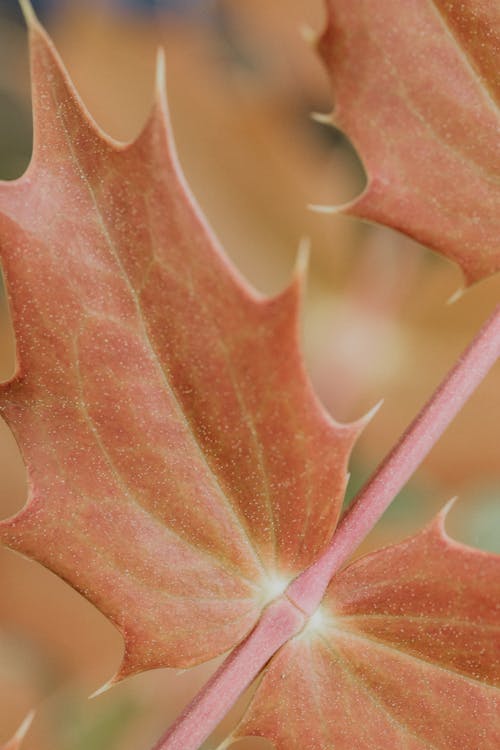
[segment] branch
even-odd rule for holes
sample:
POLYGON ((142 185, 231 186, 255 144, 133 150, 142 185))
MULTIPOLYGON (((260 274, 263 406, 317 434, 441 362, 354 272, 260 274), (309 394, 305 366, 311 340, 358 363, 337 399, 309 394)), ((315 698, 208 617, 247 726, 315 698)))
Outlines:
POLYGON ((286 594, 297 606, 310 615, 316 610, 332 577, 346 559, 351 555, 372 529, 393 500, 425 458, 434 445, 500 356, 500 306, 499 304, 469 346, 394 447, 359 493, 342 519, 328 547, 319 559, 291 583, 286 594))
POLYGON ((341 521, 329 546, 318 560, 292 582, 283 596, 268 606, 252 632, 228 657, 192 702, 155 746, 153 750, 197 750, 242 693, 246 689, 277 650, 302 629, 308 616, 312 615, 318 606, 333 575, 367 535, 404 485, 425 458, 433 446, 499 357, 500 353, 500 304, 428 402, 355 499, 341 521))
POLYGON ((221 720, 243 692, 252 682, 267 662, 281 646, 302 629, 307 618, 286 598, 280 598, 266 608, 256 626, 242 643, 234 649, 219 668, 175 722, 157 743, 152 750, 197 750, 221 720))

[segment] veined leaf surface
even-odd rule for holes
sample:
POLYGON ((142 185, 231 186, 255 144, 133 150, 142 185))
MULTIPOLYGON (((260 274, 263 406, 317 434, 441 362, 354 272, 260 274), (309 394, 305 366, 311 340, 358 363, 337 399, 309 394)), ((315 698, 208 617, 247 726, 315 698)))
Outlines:
POLYGON ((318 46, 335 91, 334 123, 344 130, 360 153, 368 174, 368 186, 362 195, 345 209, 348 213, 397 228, 460 264, 468 284, 500 270, 500 6, 496 0, 407 0, 326 0, 328 24, 318 46))
POLYGON ((125 638, 125 655, 119 676, 156 666, 187 666, 219 654, 237 643, 251 629, 266 602, 320 553, 335 528, 344 490, 348 454, 361 425, 337 425, 324 413, 309 385, 298 348, 299 273, 286 291, 272 299, 261 298, 244 284, 225 259, 199 213, 182 178, 169 131, 160 78, 155 107, 140 136, 131 144, 118 144, 101 133, 82 106, 48 38, 33 18, 30 25, 35 135, 33 160, 26 174, 15 182, 0 184, 0 253, 15 327, 19 365, 16 377, 1 390, 0 409, 17 438, 29 473, 29 496, 25 509, 0 525, 0 537, 5 544, 43 563, 78 589, 119 627, 125 638))
POLYGON ((287 644, 272 660, 236 736, 262 736, 274 741, 277 750, 402 750, 457 750, 464 748, 495 750, 500 744, 500 557, 463 546, 445 535, 443 512, 428 528, 407 541, 363 557, 335 576, 320 608, 304 632, 287 644))

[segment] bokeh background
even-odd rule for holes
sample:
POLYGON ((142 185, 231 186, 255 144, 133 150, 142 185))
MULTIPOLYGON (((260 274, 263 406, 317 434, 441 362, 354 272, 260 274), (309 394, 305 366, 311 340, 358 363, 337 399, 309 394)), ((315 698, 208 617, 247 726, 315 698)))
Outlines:
MULTIPOLYGON (((327 216, 309 211, 308 204, 339 204, 355 196, 364 186, 363 168, 345 136, 310 119, 311 111, 329 112, 333 102, 322 67, 300 29, 322 29, 322 0, 165 0, 152 3, 138 0, 55 0, 35 4, 94 118, 113 136, 127 141, 139 131, 151 103, 156 49, 160 43, 166 50, 169 100, 180 158, 194 193, 236 265, 258 289, 271 294, 280 290, 289 278, 301 238, 308 237, 311 244, 310 272, 303 317, 303 345, 311 377, 323 401, 338 420, 356 419, 383 397, 385 403, 358 443, 352 460, 351 497, 379 462, 465 346, 500 296, 500 278, 493 278, 469 290, 453 305, 446 302, 462 284, 460 272, 446 261, 396 233, 339 216, 327 216)), ((147 750, 212 671, 214 662, 183 674, 161 669, 132 679, 91 701, 86 698, 114 673, 121 656, 121 638, 94 608, 46 569, 6 550, 0 550, 0 743, 8 738, 30 708, 37 707, 37 715, 24 747, 31 750, 147 750)), ((500 552, 500 370, 497 365, 363 546, 362 551, 403 538, 418 529, 454 494, 460 498, 449 520, 449 531, 467 543, 500 552)), ((27 44, 24 25, 15 1, 0 0, 0 179, 12 179, 21 175, 31 156, 31 122, 27 44)), ((25 478, 18 450, 6 426, 0 423, 0 518, 8 517, 24 504, 25 478)), ((13 371, 15 346, 4 291, 0 293, 0 380, 6 380, 13 371)), ((214 749, 242 711, 247 695, 205 746, 214 749)), ((267 747, 263 741, 251 740, 238 746, 245 750, 267 747)))

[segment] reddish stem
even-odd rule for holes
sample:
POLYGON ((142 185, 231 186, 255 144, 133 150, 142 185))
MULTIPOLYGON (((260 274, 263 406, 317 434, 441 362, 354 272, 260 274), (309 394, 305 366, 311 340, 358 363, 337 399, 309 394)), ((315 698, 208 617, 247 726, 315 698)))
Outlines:
POLYGON ((308 615, 312 615, 318 606, 333 575, 367 535, 401 489, 429 452, 435 443, 500 356, 500 304, 442 383, 358 495, 341 521, 330 544, 320 558, 291 583, 284 596, 267 607, 255 628, 243 642, 234 650, 174 724, 157 744, 153 750, 196 750, 211 732, 276 651, 303 627, 308 615))
POLYGON ((197 750, 245 689, 249 686, 275 652, 294 635, 302 629, 306 618, 287 598, 280 598, 265 609, 257 625, 240 645, 235 648, 190 704, 153 748, 153 750, 197 750))
POLYGON ((286 592, 291 601, 311 616, 316 610, 332 577, 342 564, 355 550, 371 530, 396 496, 425 458, 431 449, 500 356, 500 304, 493 313, 395 446, 381 463, 366 485, 360 491, 339 524, 329 546, 318 560, 291 583, 286 592))

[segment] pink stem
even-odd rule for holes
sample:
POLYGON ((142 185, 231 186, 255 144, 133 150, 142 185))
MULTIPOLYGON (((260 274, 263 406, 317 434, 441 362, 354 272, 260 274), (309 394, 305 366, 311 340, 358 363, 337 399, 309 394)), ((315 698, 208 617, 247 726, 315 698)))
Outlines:
POLYGON ((318 560, 292 582, 283 596, 268 606, 252 632, 229 656, 182 714, 155 746, 153 750, 197 750, 242 693, 248 687, 275 652, 300 630, 318 606, 333 575, 370 531, 398 493, 429 452, 435 443, 500 356, 500 304, 454 367, 356 498, 342 519, 329 546, 318 560))
POLYGON ((357 496, 341 521, 328 547, 319 559, 292 582, 285 593, 302 610, 311 615, 317 608, 333 575, 372 529, 395 497, 422 462, 431 449, 500 356, 500 304, 495 310, 438 388, 357 496))
POLYGON ((306 618, 287 598, 281 598, 268 606, 264 611, 257 625, 240 645, 235 648, 190 704, 158 742, 152 750, 196 750, 209 735, 242 693, 251 683, 274 653, 294 635, 302 629, 306 618))

